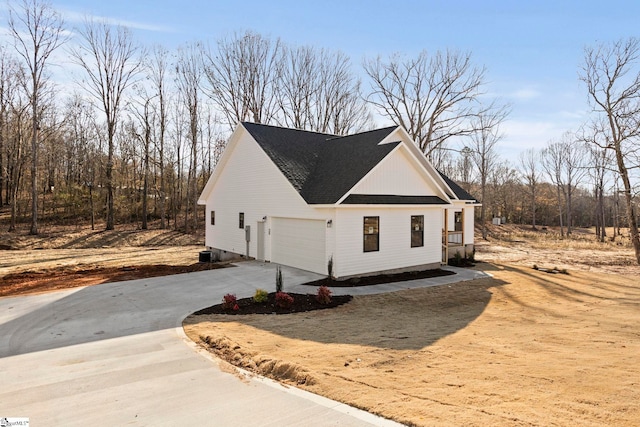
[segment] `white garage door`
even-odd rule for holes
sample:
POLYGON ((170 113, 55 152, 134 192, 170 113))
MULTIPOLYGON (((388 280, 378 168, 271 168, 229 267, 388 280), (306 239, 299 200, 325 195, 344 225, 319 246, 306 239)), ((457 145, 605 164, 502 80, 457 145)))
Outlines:
POLYGON ((327 269, 326 262, 326 226, 324 220, 317 220, 282 218, 273 218, 271 226, 271 258, 272 262, 322 274, 326 274, 327 269))

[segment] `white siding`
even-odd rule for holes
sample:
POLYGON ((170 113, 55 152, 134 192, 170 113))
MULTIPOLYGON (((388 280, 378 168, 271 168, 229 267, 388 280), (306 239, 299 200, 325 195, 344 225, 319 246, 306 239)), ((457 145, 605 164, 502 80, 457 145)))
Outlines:
POLYGON ((337 209, 334 223, 337 255, 334 259, 334 269, 336 276, 347 276, 441 262, 441 243, 442 211, 440 207, 428 208, 423 207, 409 208, 381 208, 372 206, 371 208, 343 208, 337 209), (379 252, 363 252, 363 220, 364 216, 379 216, 379 252), (411 248, 411 215, 424 215, 424 247, 411 248))
POLYGON ((271 260, 270 218, 274 216, 279 217, 309 218, 326 220, 332 218, 332 209, 314 209, 307 204, 247 132, 243 132, 234 147, 234 151, 221 171, 219 178, 206 201, 207 220, 206 225, 206 245, 212 247, 246 255, 245 231, 239 228, 238 219, 239 212, 244 212, 245 224, 251 226, 251 238, 249 256, 255 257, 257 253, 257 223, 267 216, 265 227, 266 236, 265 243, 265 259, 271 260), (215 211, 215 225, 211 227, 209 214, 211 210, 215 211))
POLYGON ((463 242, 465 245, 474 243, 474 206, 465 206, 464 209, 464 240, 463 242))
POLYGON ((326 262, 326 233, 327 228, 325 220, 314 220, 287 218, 272 218, 271 225, 272 234, 271 257, 271 262, 283 264, 297 268, 322 274, 326 274, 327 269, 326 262))
POLYGON ((406 148, 402 146, 387 157, 349 192, 353 194, 382 194, 405 195, 440 195, 433 183, 428 181, 425 174, 419 173, 417 169, 421 166, 407 154, 406 148))
POLYGON ((455 231, 455 212, 460 212, 463 210, 455 205, 450 207, 447 210, 447 223, 448 231, 455 231))
MULTIPOLYGON (((315 208, 308 205, 246 131, 238 131, 230 147, 233 151, 225 154, 226 160, 206 195, 206 246, 246 255, 245 231, 238 227, 238 214, 243 211, 246 225, 251 226, 251 240, 248 256, 257 257, 257 223, 265 218, 264 258, 271 260, 325 274, 328 260, 334 258, 334 275, 340 277, 441 262, 441 234, 443 218, 442 208, 433 206, 400 207, 333 207, 315 208), (363 248, 363 216, 380 216, 380 251, 364 253, 363 248), (425 215, 424 247, 411 248, 411 215, 425 215), (292 222, 300 219, 317 220, 316 227, 292 226, 292 222), (304 235, 315 236, 313 242, 301 243, 304 235), (215 226, 210 225, 210 211, 215 211, 215 226), (300 244, 307 247, 307 252, 299 251, 300 244), (282 224, 282 218, 287 218, 289 223, 282 224), (284 235, 273 236, 283 230, 284 235)), ((395 151, 356 186, 351 193, 364 194, 435 195, 441 194, 426 175, 420 174, 419 166, 402 147, 395 151)), ((465 226, 472 225, 473 207, 469 213, 465 212, 465 226)), ((465 227, 465 241, 468 233, 465 227)), ((453 218, 448 224, 453 225, 453 218)))

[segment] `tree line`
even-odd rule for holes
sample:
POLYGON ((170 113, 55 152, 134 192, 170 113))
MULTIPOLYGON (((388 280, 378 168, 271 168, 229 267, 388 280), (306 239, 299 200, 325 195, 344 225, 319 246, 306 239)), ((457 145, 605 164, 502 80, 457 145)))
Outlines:
POLYGON ((137 222, 144 230, 153 218, 161 225, 190 232, 198 228, 203 216, 196 203, 199 194, 223 152, 228 135, 241 120, 340 135, 370 129, 381 119, 403 126, 435 166, 473 192, 483 204, 478 216, 482 225, 495 216, 533 225, 559 225, 563 234, 571 235, 573 227, 595 225, 602 240, 607 226, 629 226, 640 263, 640 243, 637 232, 638 169, 640 165, 638 149, 640 74, 637 68, 638 40, 629 39, 585 49, 585 60, 580 72, 592 111, 582 128, 564 133, 541 149, 522 152, 518 164, 501 159, 495 145, 503 136, 500 127, 508 117, 511 106, 486 96, 486 68, 474 64, 471 53, 447 49, 434 52, 423 51, 412 57, 400 54, 363 59, 360 69, 341 51, 291 44, 250 31, 236 33, 211 42, 193 42, 171 51, 160 45, 142 46, 128 28, 89 18, 71 33, 61 14, 44 0, 22 0, 9 4, 7 20, 11 41, 0 47, 0 206, 7 206, 5 217, 11 231, 21 222, 30 222, 30 233, 38 234, 39 219, 61 222, 103 221, 108 230, 123 222, 137 222), (53 70, 72 69, 75 82, 62 84, 52 78, 53 70))

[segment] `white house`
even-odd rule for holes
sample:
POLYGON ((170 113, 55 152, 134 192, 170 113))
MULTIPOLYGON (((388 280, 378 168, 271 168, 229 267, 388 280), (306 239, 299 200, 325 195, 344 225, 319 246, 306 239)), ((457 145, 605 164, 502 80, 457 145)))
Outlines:
POLYGON ((240 255, 325 274, 332 259, 334 277, 356 276, 383 271, 438 267, 456 252, 471 252, 474 244, 474 207, 479 205, 474 198, 430 164, 403 128, 396 126, 345 136, 338 136, 244 122, 239 125, 231 136, 226 149, 197 202, 206 206, 206 244, 219 259, 240 255))

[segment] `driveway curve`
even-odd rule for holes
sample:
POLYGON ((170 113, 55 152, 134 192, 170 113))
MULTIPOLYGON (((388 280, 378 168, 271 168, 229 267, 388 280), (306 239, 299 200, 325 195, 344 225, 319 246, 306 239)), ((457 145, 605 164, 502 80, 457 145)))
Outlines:
MULTIPOLYGON (((245 262, 233 267, 202 272, 114 283, 32 296, 0 298, 0 417, 28 417, 32 425, 99 426, 127 425, 278 426, 364 426, 397 424, 337 402, 257 377, 241 379, 222 370, 216 360, 197 350, 182 332, 181 322, 188 314, 217 302, 228 292, 235 292, 239 297, 252 295, 257 287, 267 288, 274 281, 273 266, 254 262, 245 262)), ((292 269, 284 269, 285 287, 292 291, 296 285, 321 276, 292 269)))

